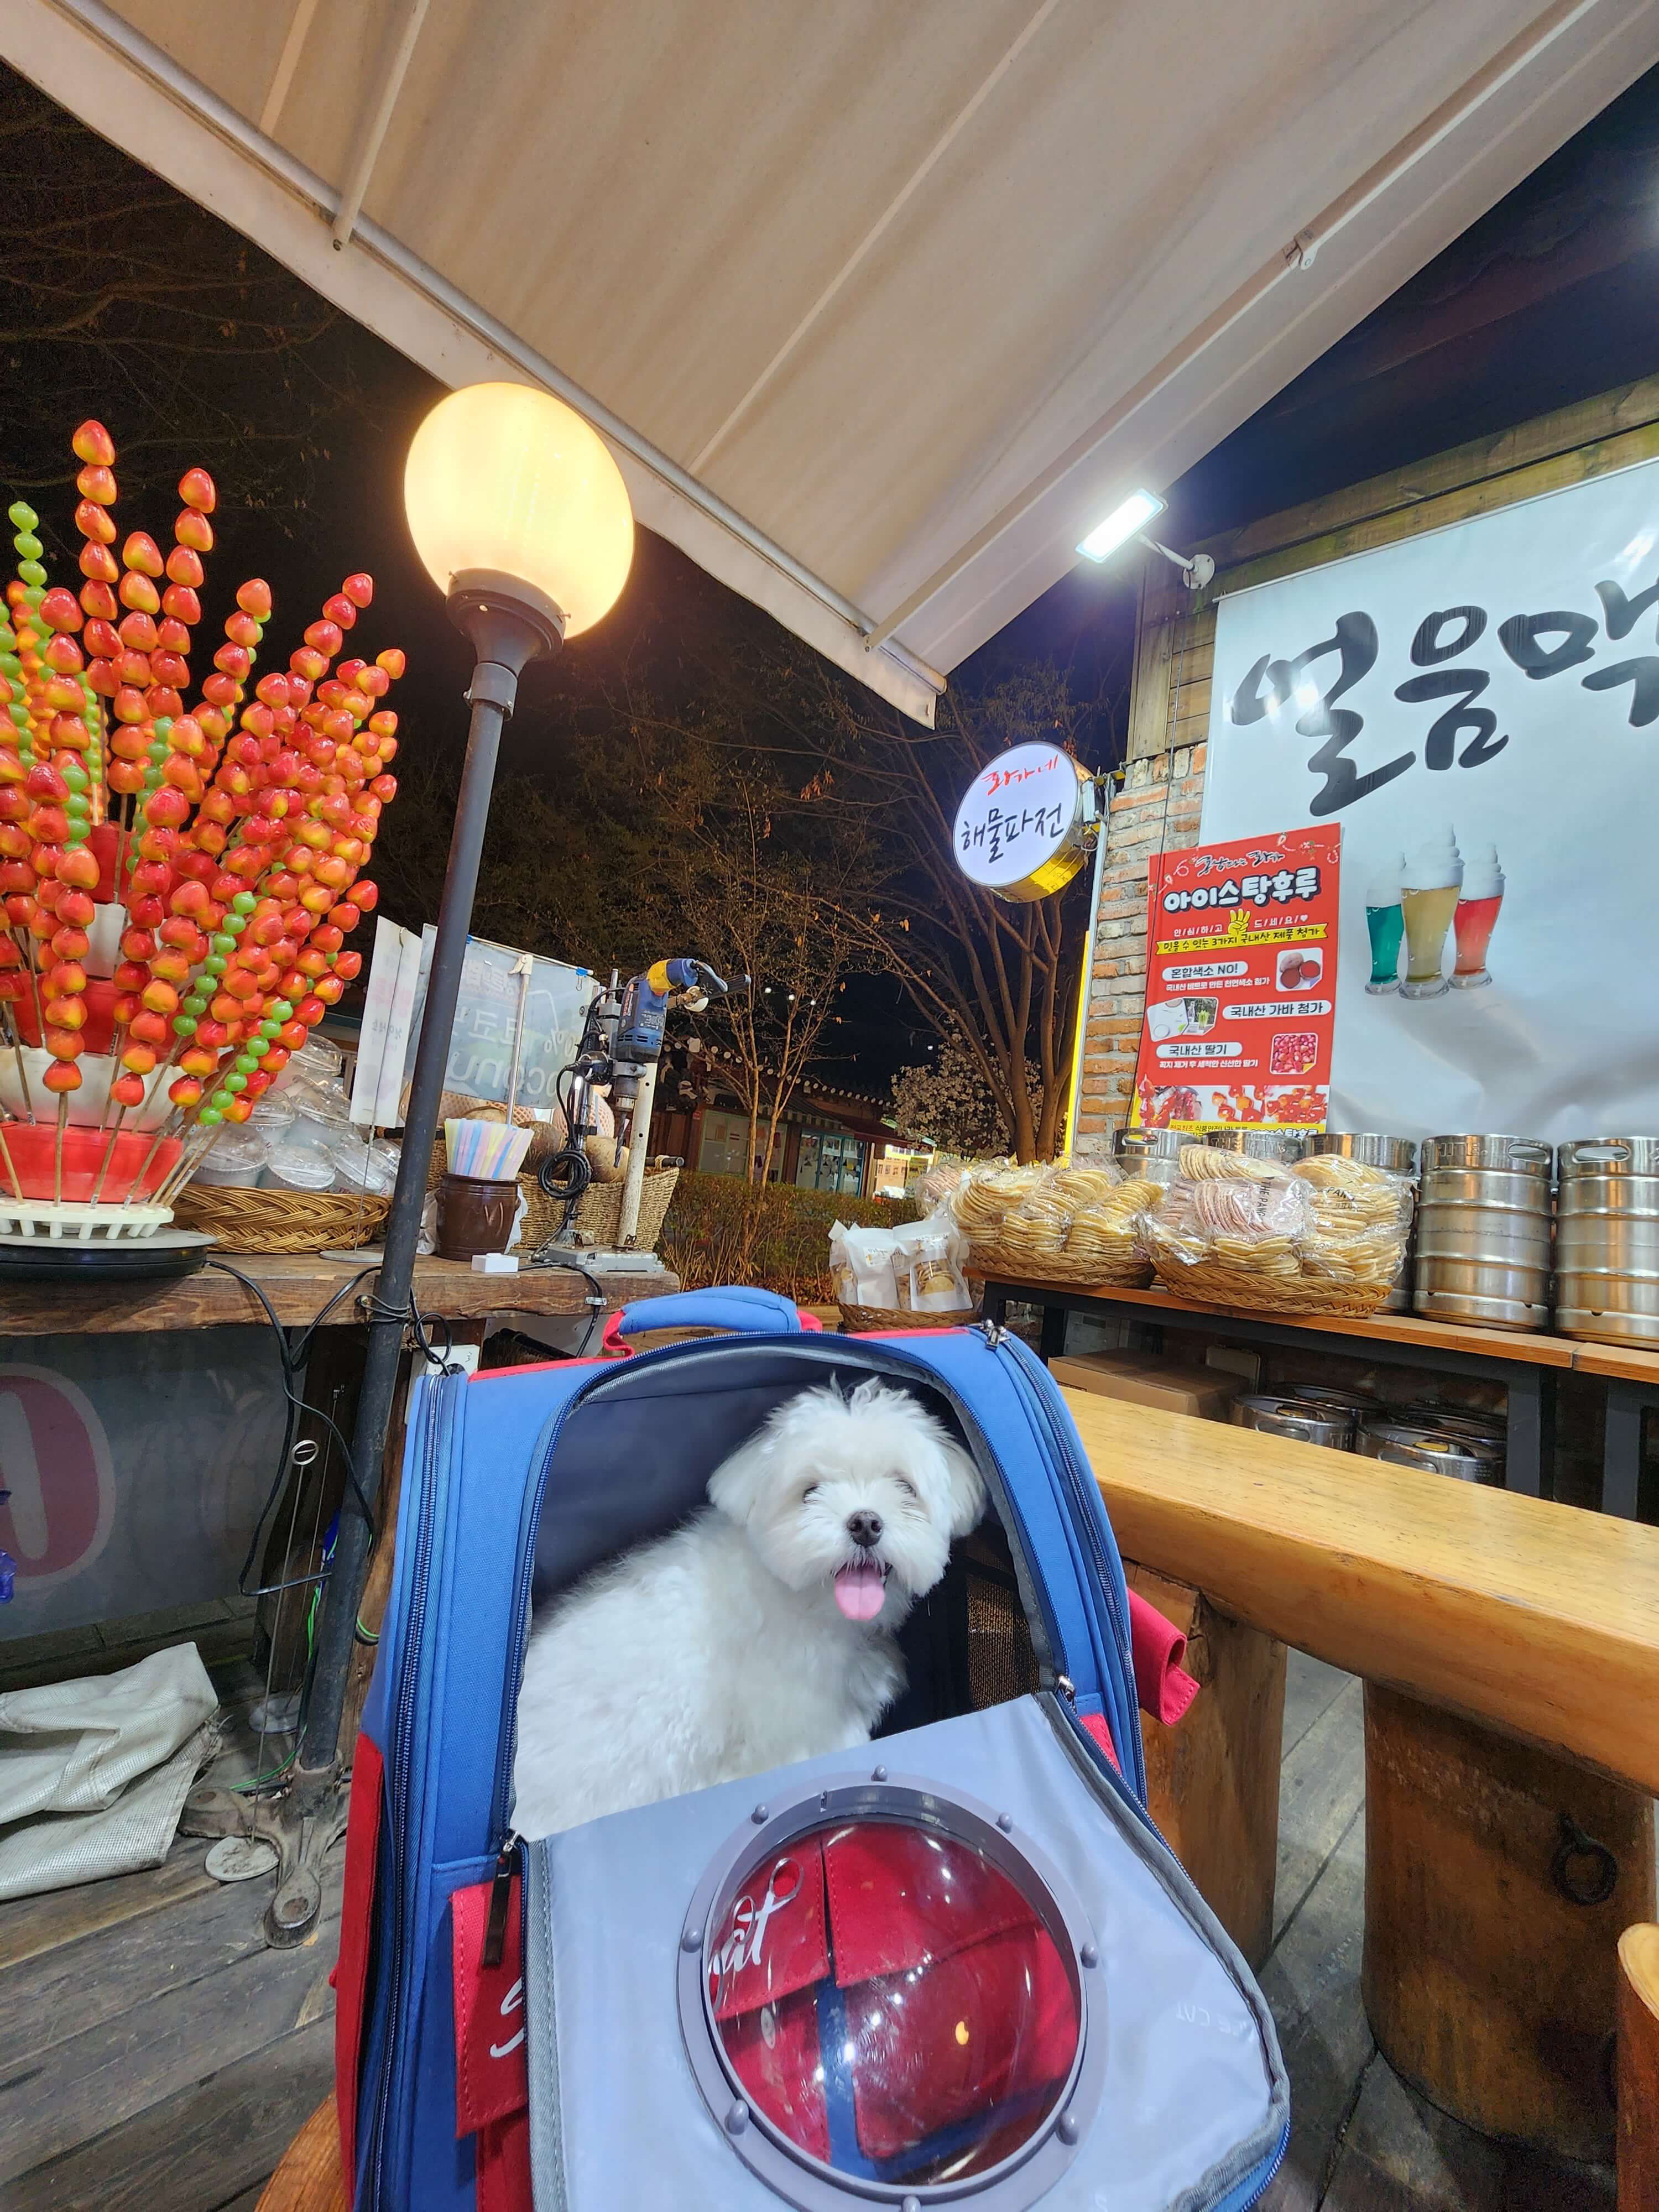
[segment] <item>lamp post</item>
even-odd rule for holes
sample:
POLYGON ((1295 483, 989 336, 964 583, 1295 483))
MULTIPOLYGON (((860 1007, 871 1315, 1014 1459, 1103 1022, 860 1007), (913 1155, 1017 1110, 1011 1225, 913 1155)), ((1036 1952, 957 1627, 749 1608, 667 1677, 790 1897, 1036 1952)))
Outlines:
MULTIPOLYGON (((525 667, 604 617, 621 592, 631 562, 634 524, 625 485, 606 447, 583 419, 551 395, 521 386, 490 383, 455 391, 437 404, 416 432, 405 471, 405 505, 415 547, 475 650, 470 730, 392 1203, 371 1320, 352 1443, 352 1463, 371 1503, 377 1490, 411 1297, 417 1241, 501 736, 525 667)), ((338 1737, 371 1529, 354 1491, 348 1485, 323 1603, 306 1717, 283 1830, 309 1828, 325 1850, 333 1822, 315 1817, 337 1785, 338 1737)), ((321 1889, 304 1845, 278 1833, 283 1862, 266 1929, 275 1941, 297 1941, 313 1922, 321 1889)))

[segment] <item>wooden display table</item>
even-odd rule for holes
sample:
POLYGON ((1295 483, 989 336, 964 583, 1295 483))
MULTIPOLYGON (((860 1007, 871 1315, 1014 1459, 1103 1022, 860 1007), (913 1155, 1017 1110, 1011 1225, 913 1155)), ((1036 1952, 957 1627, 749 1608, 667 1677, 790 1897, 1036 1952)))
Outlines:
POLYGON ((1066 1392, 1125 1554, 1196 1587, 1219 1610, 1377 1685, 1367 1695, 1367 1919, 1364 1985, 1373 2029, 1387 2056, 1432 2100, 1473 2124, 1583 2157, 1611 2148, 1613 2116, 1602 2096, 1606 2039, 1613 2029, 1620 1929, 1655 1914, 1652 1794, 1659 1789, 1659 1529, 1253 1431, 1205 1424, 1085 1392, 1066 1392))
MULTIPOLYGON (((262 1322, 266 1317, 256 1297, 228 1273, 208 1266, 174 1283, 112 1285, 96 1288, 76 1284, 0 1285, 0 1334, 11 1335, 179 1330, 262 1322)), ((426 1256, 416 1263, 415 1297, 421 1313, 450 1322, 517 1312, 544 1316, 579 1316, 588 1310, 589 1289, 581 1274, 566 1267, 521 1270, 514 1275, 476 1274, 468 1264, 426 1256)), ((259 1285, 284 1327, 306 1328, 332 1297, 374 1261, 216 1253, 259 1285)), ((643 1273, 597 1276, 606 1295, 606 1309, 679 1289, 678 1279, 669 1273, 643 1273)), ((371 1271, 352 1297, 343 1297, 328 1318, 330 1326, 344 1326, 364 1318, 357 1300, 373 1293, 376 1279, 371 1271)))
POLYGON ((1354 1356, 1376 1364, 1412 1366, 1503 1383, 1509 1421, 1506 1487, 1528 1496, 1548 1498, 1553 1489, 1556 1377, 1569 1371, 1604 1379, 1608 1391, 1601 1500, 1603 1512, 1635 1519, 1638 1510, 1644 1411, 1659 1405, 1659 1354, 1534 1333, 1503 1331, 1386 1312, 1359 1320, 1334 1316, 1280 1316, 1194 1304, 1164 1290, 1109 1286, 1085 1291, 1024 1279, 996 1279, 984 1284, 984 1316, 1000 1321, 1010 1301, 1034 1304, 1043 1312, 1042 1349, 1045 1360, 1063 1352, 1066 1314, 1074 1312, 1137 1322, 1155 1329, 1206 1330, 1248 1343, 1298 1348, 1335 1348, 1348 1339, 1354 1356))

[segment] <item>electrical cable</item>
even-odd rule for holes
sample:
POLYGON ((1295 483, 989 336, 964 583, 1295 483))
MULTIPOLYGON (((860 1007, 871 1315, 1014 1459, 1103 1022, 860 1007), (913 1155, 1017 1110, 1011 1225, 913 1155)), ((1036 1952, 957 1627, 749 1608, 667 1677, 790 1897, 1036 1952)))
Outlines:
POLYGON ((581 1344, 573 1357, 580 1358, 586 1356, 601 1314, 609 1310, 610 1298, 599 1278, 574 1258, 548 1253, 537 1255, 531 1264, 535 1267, 556 1267, 578 1273, 589 1289, 589 1319, 581 1344))
MULTIPOLYGON (((264 1538, 266 1525, 290 1472, 295 1433, 301 1416, 308 1411, 327 1428, 341 1449, 346 1478, 374 1540, 379 1534, 374 1513, 358 1473, 349 1440, 330 1415, 319 1407, 309 1406, 297 1383, 315 1335, 337 1305, 380 1269, 376 1264, 361 1269, 331 1295, 290 1346, 287 1333, 260 1284, 222 1259, 209 1258, 204 1264, 233 1277, 256 1297, 273 1333, 277 1348, 286 1406, 283 1439, 278 1465, 256 1521, 238 1577, 240 1595, 258 1595, 246 1587, 264 1538)), ((406 1314, 372 1297, 364 1301, 370 1320, 399 1320, 410 1326, 427 1364, 447 1370, 453 1355, 453 1331, 445 1319, 442 1357, 432 1346, 428 1317, 421 1315, 412 1291, 406 1314)))
MULTIPOLYGON (((308 1411, 322 1422, 340 1446, 346 1477, 374 1541, 379 1533, 372 1506, 359 1479, 350 1443, 337 1423, 319 1407, 310 1406, 297 1385, 317 1333, 340 1303, 379 1271, 378 1264, 363 1267, 334 1291, 291 1343, 265 1291, 255 1279, 222 1259, 209 1258, 203 1264, 233 1277, 256 1298, 273 1334, 277 1348, 285 1404, 283 1440, 276 1472, 258 1513, 237 1580, 240 1595, 260 1595, 246 1585, 261 1548, 267 1523, 292 1473, 296 1431, 301 1415, 308 1411)), ((295 1762, 304 1723, 318 1613, 337 1534, 337 1514, 325 1546, 306 1614, 306 1658, 300 1709, 295 1723, 295 1748, 276 1767, 243 1784, 229 1785, 235 1794, 253 1794, 280 1781, 295 1762)), ((453 1330, 447 1317, 443 1317, 444 1350, 441 1358, 429 1336, 430 1319, 421 1313, 412 1291, 406 1314, 371 1296, 362 1302, 370 1320, 399 1320, 410 1326, 426 1364, 448 1370, 453 1354, 453 1330)), ((356 1618, 353 1620, 356 1640, 371 1647, 380 1640, 356 1618)))
POLYGON ((255 1279, 221 1258, 208 1258, 204 1266, 233 1277, 257 1299, 270 1328, 276 1345, 286 1407, 283 1439, 278 1466, 256 1520, 238 1577, 238 1592, 243 1595, 258 1595, 246 1586, 263 1541, 266 1524, 289 1474, 295 1434, 301 1415, 309 1409, 340 1444, 347 1479, 372 1532, 375 1528, 373 1509, 359 1480, 349 1442, 330 1416, 319 1407, 308 1407, 297 1382, 314 1334, 335 1307, 376 1268, 366 1267, 333 1293, 290 1348, 287 1334, 264 1289, 255 1279))

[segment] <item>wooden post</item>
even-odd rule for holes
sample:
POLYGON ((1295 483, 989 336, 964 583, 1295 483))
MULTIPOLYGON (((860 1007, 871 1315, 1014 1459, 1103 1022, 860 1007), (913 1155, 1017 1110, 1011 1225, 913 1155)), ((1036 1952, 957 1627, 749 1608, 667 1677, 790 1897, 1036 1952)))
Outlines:
POLYGON ((1615 2132, 1607 2090, 1620 1930, 1655 1913, 1653 1801, 1627 1786, 1374 1684, 1366 1685, 1366 1892, 1363 1994, 1376 2041, 1395 2069, 1435 2104, 1475 2129, 1583 2160, 1609 2158, 1615 2132))
POLYGON ((1619 1943, 1620 1980, 1618 1999, 1618 2212, 1651 2212, 1659 2203, 1659 1927, 1647 1922, 1627 1928, 1619 1943))
POLYGON ((1176 1626, 1188 1639, 1183 1663, 1200 1683, 1200 1693, 1181 1721, 1172 1727, 1141 1715, 1151 1814, 1178 1859, 1253 1969, 1263 1964, 1271 1948, 1278 1837, 1280 1762, 1287 1656, 1285 1644, 1217 1612, 1198 1590, 1138 1565, 1125 1568, 1132 1588, 1176 1626))
POLYGON ((256 2212, 349 2212, 349 2197, 342 2169, 336 2105, 331 2096, 315 2110, 290 2146, 259 2197, 256 2212))

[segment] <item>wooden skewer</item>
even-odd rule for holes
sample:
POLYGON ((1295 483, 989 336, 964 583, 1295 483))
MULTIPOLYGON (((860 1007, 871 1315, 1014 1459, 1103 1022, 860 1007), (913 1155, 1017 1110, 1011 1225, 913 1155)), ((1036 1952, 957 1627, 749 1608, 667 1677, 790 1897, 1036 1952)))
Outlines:
POLYGON ((175 1109, 158 1127, 153 1141, 134 1178, 133 1182, 123 1202, 124 1206, 131 1205, 156 1152, 179 1117, 179 1109, 175 1109))
POLYGON ((32 1096, 21 1038, 10 1006, 8 1001, 4 1024, 6 1036, 14 1053, 27 1118, 32 1123, 35 1118, 32 1096))
POLYGON ((4 1137, 3 1126, 0 1124, 0 1158, 3 1159, 5 1168, 13 1185, 15 1194, 21 1204, 24 1196, 21 1189, 21 1182, 4 1137))
POLYGON ((56 1137, 54 1149, 54 1196, 56 1203, 63 1203, 63 1147, 68 1117, 68 1095, 64 1093, 59 1096, 56 1137))
POLYGON ((170 1205, 173 1198, 182 1186, 194 1173, 212 1146, 217 1131, 210 1130, 204 1134, 204 1141, 191 1153, 181 1154, 180 1159, 149 1202, 156 1205, 170 1205))
POLYGON ((94 1206, 100 1203, 104 1185, 114 1153, 120 1133, 121 1124, 127 1110, 124 1106, 118 1111, 114 1126, 88 1201, 94 1206))

